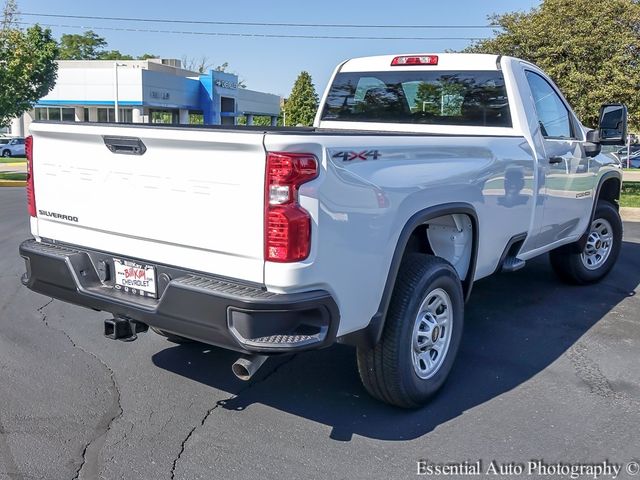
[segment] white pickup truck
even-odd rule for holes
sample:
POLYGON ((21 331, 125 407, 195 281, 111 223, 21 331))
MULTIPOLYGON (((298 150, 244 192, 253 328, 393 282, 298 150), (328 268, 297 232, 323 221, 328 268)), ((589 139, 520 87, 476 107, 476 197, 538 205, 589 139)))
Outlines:
POLYGON ((19 247, 27 267, 22 282, 36 292, 113 315, 105 324, 106 336, 129 340, 149 327, 175 341, 194 340, 237 351, 242 355, 232 368, 237 377, 248 379, 268 356, 326 347, 338 342, 356 346, 359 372, 366 389, 379 400, 402 407, 420 407, 442 386, 454 363, 463 330, 463 310, 474 281, 500 271, 516 271, 530 258, 549 252, 553 267, 563 280, 581 284, 597 281, 611 271, 621 248, 622 226, 617 208, 622 176, 609 157, 600 153, 601 146, 625 144, 627 111, 620 103, 603 105, 599 129, 591 130, 582 125, 554 83, 537 66, 509 56, 444 54, 361 57, 339 64, 324 95, 313 128, 283 128, 34 122, 27 143, 29 173, 27 188, 32 237, 19 247))

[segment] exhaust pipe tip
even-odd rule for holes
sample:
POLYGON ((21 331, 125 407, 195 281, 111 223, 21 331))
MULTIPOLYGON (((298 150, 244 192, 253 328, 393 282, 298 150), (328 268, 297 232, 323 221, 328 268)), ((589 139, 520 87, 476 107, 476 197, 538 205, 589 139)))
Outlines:
POLYGON ((232 365, 232 371, 237 378, 244 381, 248 381, 251 377, 251 375, 247 367, 240 363, 237 362, 232 365))
POLYGON ((232 366, 232 372, 237 378, 243 381, 249 381, 252 377, 260 368, 269 357, 262 355, 252 355, 250 356, 241 356, 232 366))

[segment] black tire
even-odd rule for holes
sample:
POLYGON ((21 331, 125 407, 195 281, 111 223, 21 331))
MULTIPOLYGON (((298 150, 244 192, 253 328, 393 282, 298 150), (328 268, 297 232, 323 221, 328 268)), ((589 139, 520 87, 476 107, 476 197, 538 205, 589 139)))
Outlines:
POLYGON ((433 256, 415 253, 406 256, 401 266, 392 296, 381 339, 373 348, 357 348, 357 362, 361 379, 367 391, 374 397, 386 403, 403 408, 416 408, 422 406, 441 388, 452 368, 461 340, 464 322, 464 296, 460 280, 454 268, 445 260, 433 256), (422 302, 436 289, 442 289, 448 294, 453 312, 451 316, 451 329, 449 346, 440 366, 430 378, 422 379, 414 369, 413 354, 413 339, 414 327, 422 302))
POLYGON ((150 329, 159 335, 165 337, 167 340, 177 344, 193 343, 195 341, 190 339, 173 334, 155 327, 150 327, 150 329))
POLYGON ((612 228, 611 236, 612 240, 610 252, 604 262, 596 268, 588 269, 583 260, 582 253, 576 244, 567 245, 551 251, 549 255, 552 267, 557 276, 566 283, 577 285, 583 285, 597 282, 606 276, 614 266, 621 250, 623 229, 622 222, 618 210, 610 203, 606 201, 598 201, 593 221, 589 227, 590 233, 598 223, 603 218, 612 228))
POLYGON ((2 157, 8 158, 6 157, 11 157, 11 151, 6 149, 2 151, 2 157))

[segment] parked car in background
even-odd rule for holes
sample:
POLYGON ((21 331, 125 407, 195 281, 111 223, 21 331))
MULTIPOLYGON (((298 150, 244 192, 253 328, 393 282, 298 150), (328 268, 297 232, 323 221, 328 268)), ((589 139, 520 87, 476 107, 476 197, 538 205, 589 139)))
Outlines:
POLYGON ((640 156, 635 156, 637 157, 631 157, 627 165, 626 159, 622 166, 624 167, 622 168, 631 168, 640 169, 640 156))
POLYGON ((616 146, 603 146, 601 150, 601 154, 605 155, 613 161, 616 168, 622 169, 623 167, 622 163, 620 159, 619 148, 616 146))
POLYGON ((5 144, 0 143, 1 147, 1 152, 2 157, 25 156, 25 138, 12 138, 5 144))
POLYGON ((620 163, 623 168, 640 168, 640 144, 633 144, 629 146, 629 149, 625 147, 618 149, 613 155, 620 163))

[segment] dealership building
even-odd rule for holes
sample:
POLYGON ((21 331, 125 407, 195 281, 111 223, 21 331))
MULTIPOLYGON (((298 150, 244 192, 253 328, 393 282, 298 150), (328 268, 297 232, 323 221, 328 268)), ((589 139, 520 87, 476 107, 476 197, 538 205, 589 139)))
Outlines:
POLYGON ((275 126, 280 110, 280 98, 276 95, 254 91, 240 87, 237 75, 211 70, 204 74, 182 69, 180 60, 170 59, 150 59, 127 61, 89 60, 70 60, 58 61, 58 75, 55 87, 36 104, 35 108, 11 122, 10 135, 25 136, 32 120, 91 122, 166 123, 223 125, 235 125, 240 117, 245 117, 247 124, 252 124, 255 116, 267 116, 275 126))

